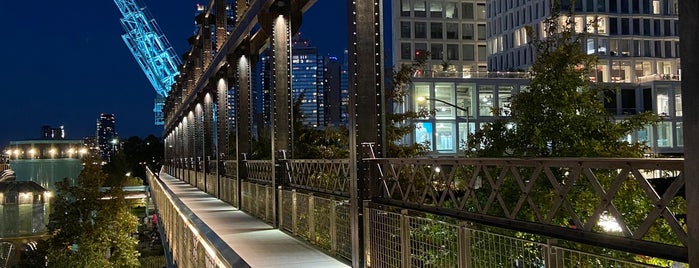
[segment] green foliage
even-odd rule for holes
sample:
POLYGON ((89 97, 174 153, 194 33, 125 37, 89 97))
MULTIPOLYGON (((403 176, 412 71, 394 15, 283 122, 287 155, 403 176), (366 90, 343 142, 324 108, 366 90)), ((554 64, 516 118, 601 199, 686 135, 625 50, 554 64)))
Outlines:
POLYGON ((271 130, 268 128, 262 128, 257 136, 257 139, 253 140, 251 146, 251 152, 248 156, 248 160, 266 160, 271 159, 271 153, 272 149, 271 144, 272 144, 271 137, 271 130))
MULTIPOLYGON (((396 113, 387 108, 386 117, 386 157, 413 157, 423 155, 430 151, 430 143, 399 144, 400 140, 414 131, 416 127, 410 122, 414 119, 429 117, 433 112, 425 109, 418 109, 418 111, 409 111, 402 113, 396 113)), ((417 51, 415 61, 410 64, 402 64, 397 72, 395 71, 391 80, 392 84, 390 90, 386 90, 387 103, 399 104, 403 104, 408 94, 409 87, 412 82, 413 75, 424 67, 426 61, 429 57, 430 53, 426 51, 417 51)))
POLYGON ((137 232, 138 221, 129 211, 122 191, 118 188, 110 192, 104 193, 100 192, 100 188, 105 181, 106 175, 101 169, 101 161, 97 156, 91 155, 83 160, 84 169, 79 176, 76 185, 70 185, 68 179, 58 183, 56 196, 52 201, 53 208, 47 230, 54 235, 47 240, 41 241, 39 247, 46 250, 37 251, 30 261, 34 263, 40 263, 44 260, 48 261, 49 267, 133 267, 138 266, 138 253, 135 249, 136 241, 130 234, 137 232), (111 200, 101 200, 106 196, 112 196, 111 200))
POLYGON ((155 171, 159 169, 162 162, 164 144, 159 138, 149 134, 144 140, 134 135, 123 142, 123 147, 116 154, 107 165, 104 166, 104 170, 107 174, 105 186, 124 186, 130 183, 136 183, 133 181, 126 182, 131 179, 124 174, 130 173, 130 177, 146 178, 145 168, 146 166, 155 171))
POLYGON ((294 159, 330 159, 347 158, 349 154, 348 130, 344 127, 335 128, 327 127, 323 130, 311 127, 303 124, 303 115, 300 111, 300 106, 303 100, 303 94, 301 94, 295 101, 293 107, 294 114, 293 125, 293 149, 292 151, 294 159))
MULTIPOLYGON (((537 57, 531 69, 532 75, 529 91, 522 92, 512 97, 510 120, 499 118, 487 124, 468 140, 467 156, 488 157, 642 157, 648 148, 640 142, 629 143, 624 139, 628 134, 659 121, 659 117, 651 113, 642 113, 617 121, 604 108, 602 98, 606 90, 616 90, 590 80, 590 76, 595 73, 597 61, 596 56, 587 54, 581 49, 586 35, 577 33, 570 21, 562 25, 559 1, 553 1, 551 17, 545 20, 545 38, 541 39, 528 28, 537 57)), ((640 226, 653 205, 634 178, 628 177, 622 184, 613 201, 617 209, 623 213, 623 220, 633 230, 640 226)), ((587 219, 601 201, 586 178, 579 178, 566 197, 577 214, 583 219, 587 219)), ((540 178, 528 194, 544 213, 553 205, 556 195, 551 184, 540 178)), ((678 244, 676 237, 665 221, 657 221, 643 239, 670 244, 678 244)), ((501 194, 506 204, 515 204, 522 192, 513 181, 502 184, 501 194)), ((619 174, 620 170, 602 171, 592 171, 598 182, 607 190, 619 174)), ((552 223, 561 226, 569 226, 571 220, 568 216, 556 214, 552 223)), ((686 211, 683 200, 678 198, 668 207, 672 211, 686 211)), ((566 168, 551 170, 560 183, 568 177, 566 168)), ((612 253, 614 257, 627 258, 636 257, 623 253, 612 253)), ((519 215, 529 221, 535 221, 534 214, 519 215)), ((496 167, 488 167, 489 174, 500 174, 496 167)), ((570 242, 569 247, 580 248, 584 247, 570 242)), ((528 177, 531 173, 524 170, 522 177, 528 177)), ((585 249, 603 254, 600 250, 585 249)), ((595 231, 601 231, 599 227, 595 227, 595 231)))

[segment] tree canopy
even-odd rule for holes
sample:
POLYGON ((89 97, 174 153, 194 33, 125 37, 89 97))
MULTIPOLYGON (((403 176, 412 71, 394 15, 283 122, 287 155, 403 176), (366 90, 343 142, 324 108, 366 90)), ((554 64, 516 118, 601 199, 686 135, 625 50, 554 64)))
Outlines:
POLYGON ((47 262, 50 267, 132 267, 139 266, 138 259, 139 254, 135 248, 137 241, 130 235, 137 232, 138 221, 134 215, 130 212, 121 190, 117 188, 107 192, 101 192, 100 188, 106 180, 106 174, 102 171, 101 160, 97 155, 91 155, 83 159, 83 169, 78 178, 76 185, 71 185, 68 180, 57 183, 56 197, 51 201, 52 211, 47 229, 52 235, 49 239, 40 241, 39 247, 41 251, 31 255, 27 263, 40 264, 47 262), (112 199, 105 200, 105 196, 112 199))

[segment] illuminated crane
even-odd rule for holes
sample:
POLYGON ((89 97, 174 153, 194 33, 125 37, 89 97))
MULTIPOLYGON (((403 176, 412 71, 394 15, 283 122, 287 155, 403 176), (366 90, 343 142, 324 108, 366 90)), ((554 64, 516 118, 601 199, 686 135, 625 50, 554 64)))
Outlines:
POLYGON ((122 37, 125 42, 157 93, 154 110, 156 125, 164 125, 162 109, 164 105, 164 101, 169 91, 171 86, 175 81, 175 77, 179 74, 178 67, 182 62, 160 29, 155 21, 145 7, 139 7, 137 0, 114 0, 123 16, 121 23, 126 32, 122 37))

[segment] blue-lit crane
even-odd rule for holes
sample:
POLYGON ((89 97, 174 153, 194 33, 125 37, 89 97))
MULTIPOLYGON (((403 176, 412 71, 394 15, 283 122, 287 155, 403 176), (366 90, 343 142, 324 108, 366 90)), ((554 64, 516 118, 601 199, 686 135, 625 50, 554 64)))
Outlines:
POLYGON ((175 77, 179 74, 178 67, 182 62, 160 29, 155 21, 145 7, 140 7, 136 0, 114 0, 123 16, 121 23, 126 32, 122 37, 128 47, 154 88, 157 94, 154 109, 156 125, 163 125, 163 111, 164 101, 172 84, 175 82, 175 77))

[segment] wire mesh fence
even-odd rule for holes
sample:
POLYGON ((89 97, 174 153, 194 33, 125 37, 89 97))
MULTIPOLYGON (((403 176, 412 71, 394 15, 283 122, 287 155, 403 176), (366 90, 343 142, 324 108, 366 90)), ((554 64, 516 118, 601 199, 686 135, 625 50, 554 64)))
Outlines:
POLYGON ((407 210, 400 213, 371 208, 368 214, 369 220, 367 228, 370 233, 370 241, 365 241, 370 249, 370 255, 366 257, 370 267, 458 267, 479 268, 484 267, 547 268, 600 267, 628 268, 655 267, 655 266, 570 249, 559 246, 552 242, 546 243, 466 227, 466 222, 459 225, 434 219, 428 215, 416 216, 408 215, 407 210))

